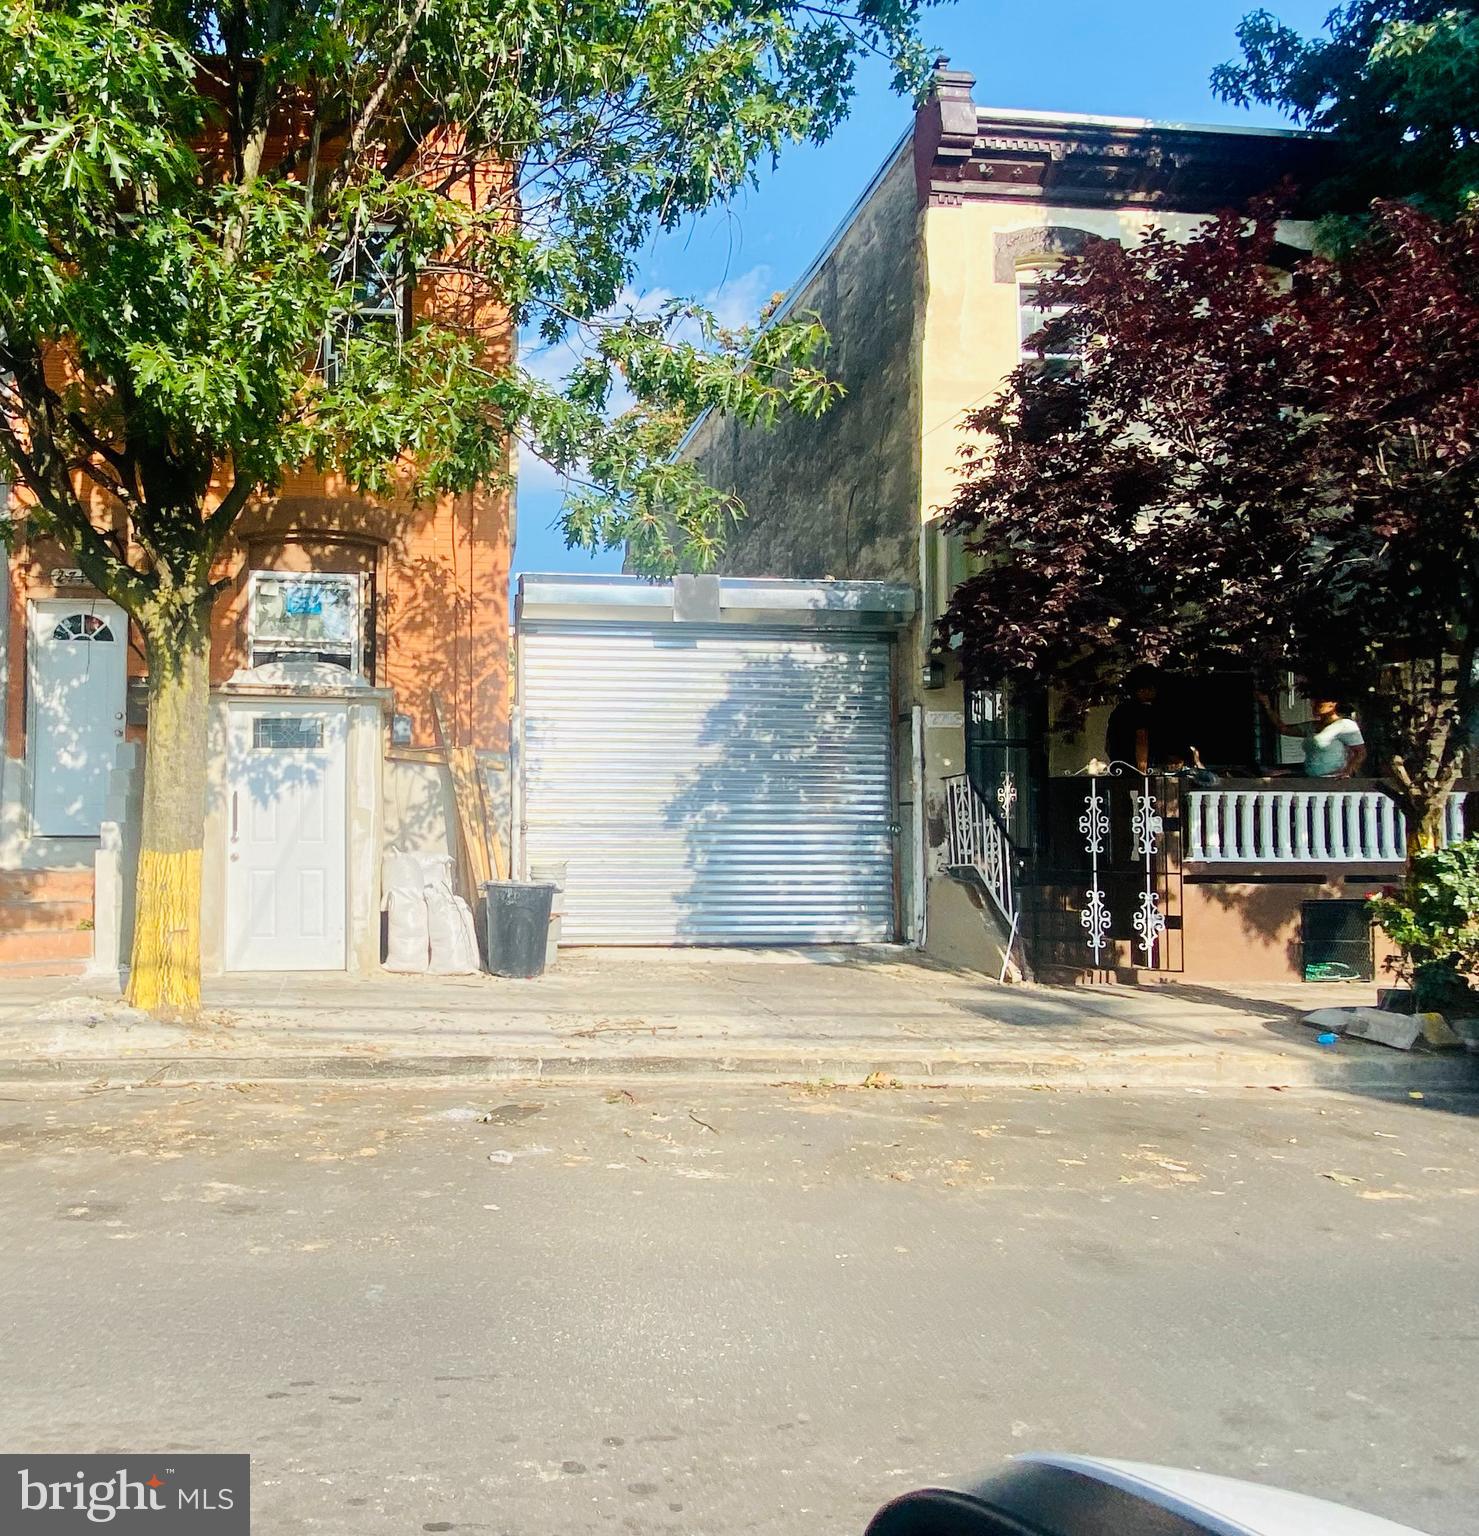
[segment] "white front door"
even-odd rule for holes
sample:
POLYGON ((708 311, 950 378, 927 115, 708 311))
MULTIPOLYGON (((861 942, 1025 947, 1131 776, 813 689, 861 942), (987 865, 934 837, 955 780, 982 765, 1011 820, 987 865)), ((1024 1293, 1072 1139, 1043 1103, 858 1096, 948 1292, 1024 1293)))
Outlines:
POLYGON ((227 830, 227 914, 226 963, 229 970, 342 970, 346 964, 346 763, 347 711, 341 705, 289 702, 235 704, 229 714, 227 830))
POLYGON ((115 766, 116 748, 124 737, 126 686, 127 624, 120 608, 104 599, 37 600, 30 606, 29 667, 32 705, 30 747, 33 786, 33 817, 38 835, 97 837, 103 817, 110 770, 115 766))

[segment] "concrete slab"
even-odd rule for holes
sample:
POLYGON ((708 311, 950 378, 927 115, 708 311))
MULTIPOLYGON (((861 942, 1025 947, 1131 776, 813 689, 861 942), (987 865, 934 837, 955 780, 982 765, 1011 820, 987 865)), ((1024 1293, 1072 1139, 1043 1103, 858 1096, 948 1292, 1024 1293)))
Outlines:
POLYGON ((1479 1063, 1422 1056, 1407 1058, 1354 1042, 1318 1047, 1299 1022, 1313 998, 1351 1005, 1372 1001, 1373 988, 1321 986, 1252 991, 1171 985, 1094 989, 1003 986, 893 947, 767 951, 579 950, 564 952, 556 969, 540 979, 320 974, 237 975, 208 982, 203 1015, 191 1025, 168 1024, 133 1013, 104 988, 82 981, 17 984, 0 1000, 0 1080, 92 1080, 414 1077, 699 1076, 768 1081, 982 1082, 1003 1085, 1346 1086, 1479 1088, 1479 1063))

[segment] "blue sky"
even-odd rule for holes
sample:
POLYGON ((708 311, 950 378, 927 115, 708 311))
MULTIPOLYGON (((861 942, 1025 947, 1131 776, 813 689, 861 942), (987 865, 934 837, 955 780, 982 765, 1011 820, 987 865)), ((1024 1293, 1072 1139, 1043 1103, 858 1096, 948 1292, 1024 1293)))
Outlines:
MULTIPOLYGON (((1205 122, 1280 123, 1269 110, 1240 111, 1214 98, 1208 82, 1212 67, 1236 54, 1235 25, 1259 0, 1056 0, 1050 5, 1008 0, 956 0, 925 15, 926 40, 976 77, 975 100, 982 105, 1205 122)), ((785 290, 802 274, 908 123, 910 106, 890 91, 885 69, 869 68, 861 76, 850 118, 825 146, 796 146, 739 201, 653 243, 643 259, 638 292, 704 296, 730 324, 748 321, 772 293, 785 290)), ((621 557, 566 550, 557 524, 561 498, 558 482, 547 468, 523 456, 514 572, 617 570, 621 557)), ((1261 0, 1283 20, 1306 34, 1318 31, 1333 0, 1261 0)))

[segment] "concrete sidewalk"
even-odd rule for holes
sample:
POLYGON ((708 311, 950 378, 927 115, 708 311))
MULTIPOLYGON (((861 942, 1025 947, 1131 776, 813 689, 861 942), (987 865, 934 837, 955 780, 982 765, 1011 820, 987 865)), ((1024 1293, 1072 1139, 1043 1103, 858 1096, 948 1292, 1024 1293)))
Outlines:
POLYGON ((908 949, 882 948, 774 951, 575 950, 563 952, 557 969, 537 980, 303 974, 236 975, 207 983, 205 1013, 191 1026, 167 1025, 132 1012, 99 985, 72 980, 12 982, 0 1002, 0 1081, 251 1080, 396 1076, 524 1079, 579 1075, 621 1078, 655 1073, 759 1081, 1040 1084, 1095 1086, 1294 1086, 1479 1090, 1479 1060, 1459 1054, 1407 1054, 1353 1041, 1322 1048, 1299 1017, 1314 1006, 1374 1001, 1374 988, 1342 985, 1239 991, 1175 985, 1095 990, 1000 986, 976 974, 925 962, 908 949))

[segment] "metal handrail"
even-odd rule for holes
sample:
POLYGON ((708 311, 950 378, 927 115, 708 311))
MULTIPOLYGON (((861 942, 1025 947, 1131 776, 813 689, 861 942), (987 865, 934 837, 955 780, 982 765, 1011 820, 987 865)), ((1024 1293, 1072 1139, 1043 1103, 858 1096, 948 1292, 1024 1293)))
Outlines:
POLYGON ((973 869, 999 911, 1009 924, 1015 925, 1017 918, 1014 879, 1015 852, 1009 836, 991 806, 976 791, 965 774, 944 779, 948 817, 947 863, 952 867, 973 869))

